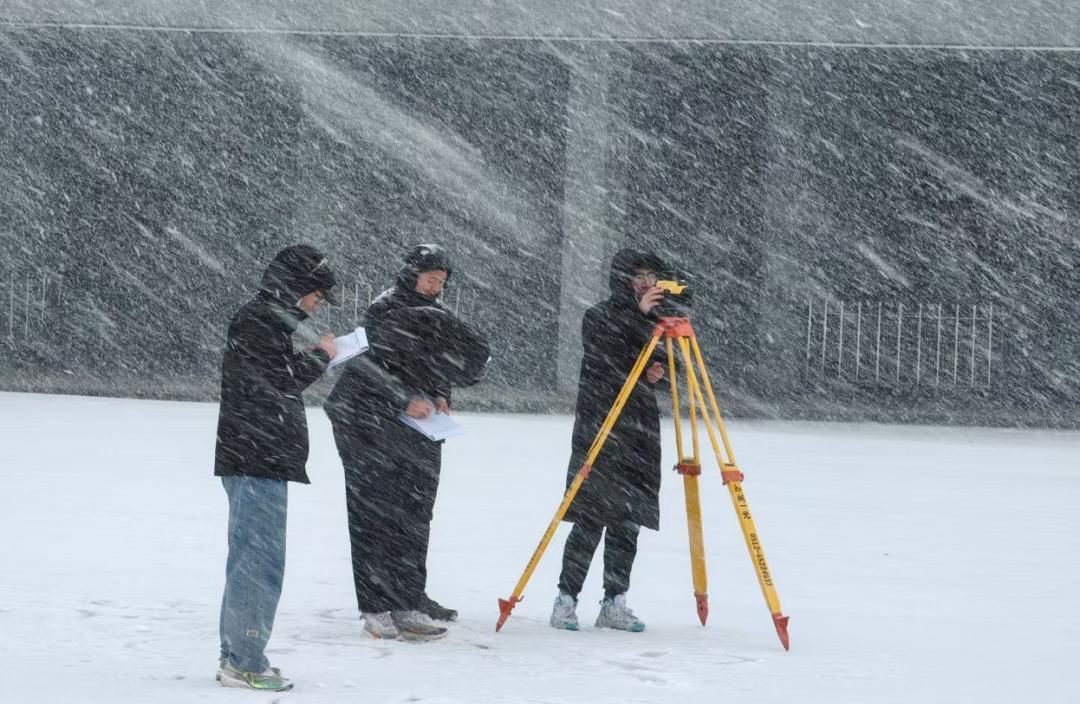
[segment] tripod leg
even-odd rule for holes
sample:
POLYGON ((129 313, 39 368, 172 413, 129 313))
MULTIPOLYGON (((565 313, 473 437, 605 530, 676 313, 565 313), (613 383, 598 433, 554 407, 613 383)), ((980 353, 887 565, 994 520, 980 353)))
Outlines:
POLYGON ((586 458, 567 491, 517 583, 509 599, 498 599, 500 615, 496 625, 497 632, 501 629, 514 607, 522 598, 523 591, 575 496, 590 472, 593 464, 609 434, 641 375, 658 342, 661 333, 658 329, 642 350, 592 444, 586 458))
POLYGON ((707 579, 700 501, 699 478, 701 471, 696 406, 690 380, 689 358, 683 341, 679 340, 683 363, 686 372, 693 455, 685 458, 681 435, 681 422, 674 355, 671 336, 666 341, 672 398, 673 416, 679 461, 676 469, 683 477, 692 577, 697 614, 703 626, 707 622, 708 612, 707 579))
POLYGON ((681 407, 677 382, 675 360, 672 343, 672 339, 669 336, 665 341, 667 354, 671 396, 672 404, 672 413, 677 455, 680 461, 685 457, 682 437, 681 412, 681 407))
POLYGON ((692 348, 697 366, 700 371, 721 438, 730 461, 725 464, 711 423, 701 388, 692 372, 690 373, 691 395, 700 401, 702 414, 706 421, 706 427, 726 486, 738 519, 750 557, 755 569, 762 592, 773 619, 778 636, 785 650, 789 650, 789 638, 787 628, 789 617, 782 615, 779 599, 772 581, 771 575, 745 495, 741 486, 743 475, 737 468, 712 389, 710 385, 702 354, 695 339, 680 338, 680 344, 692 348))
MULTIPOLYGON (((734 454, 728 437, 723 422, 701 351, 696 339, 691 338, 688 342, 692 350, 697 367, 700 371, 702 381, 717 428, 727 456, 731 464, 735 464, 734 454)), ((714 446, 718 461, 721 457, 716 442, 710 431, 710 439, 714 446)), ((704 399, 702 399, 702 409, 706 410, 704 399)), ((699 394, 702 388, 698 387, 699 394)))
POLYGON ((708 612, 707 580, 704 553, 703 534, 698 479, 698 475, 688 474, 683 476, 686 509, 690 548, 692 576, 697 613, 702 626, 706 624, 708 612))

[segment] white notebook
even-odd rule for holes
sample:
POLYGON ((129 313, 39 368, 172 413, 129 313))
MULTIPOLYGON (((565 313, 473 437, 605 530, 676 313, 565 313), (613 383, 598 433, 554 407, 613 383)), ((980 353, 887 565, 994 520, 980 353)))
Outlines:
POLYGON ((453 419, 450 415, 432 411, 427 417, 421 419, 413 418, 404 414, 399 415, 401 422, 419 432, 430 440, 437 441, 462 434, 466 431, 463 426, 453 419))
POLYGON ((332 368, 357 355, 367 351, 369 347, 366 333, 363 327, 357 327, 354 331, 340 337, 335 338, 334 342, 336 349, 336 354, 333 360, 332 359, 327 367, 332 368))

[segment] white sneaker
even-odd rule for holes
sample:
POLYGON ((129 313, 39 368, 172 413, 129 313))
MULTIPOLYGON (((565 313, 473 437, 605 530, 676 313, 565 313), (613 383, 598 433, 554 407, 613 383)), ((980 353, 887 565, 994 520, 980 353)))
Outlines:
POLYGON ((430 617, 416 609, 406 611, 395 611, 391 612, 393 623, 397 628, 404 640, 434 640, 444 637, 447 633, 447 629, 434 624, 430 617))
POLYGON ((575 611, 576 603, 571 595, 564 593, 560 593, 554 603, 552 614, 550 620, 550 625, 554 628, 564 630, 579 631, 579 623, 575 611))
POLYGON ((645 630, 645 624, 637 618, 626 604, 626 594, 620 594, 611 599, 605 598, 601 603, 601 610, 595 625, 599 628, 609 628, 633 632, 640 632, 645 630))
POLYGON ((401 633, 391 617, 391 612, 374 613, 366 612, 362 614, 365 623, 364 627, 364 631, 376 639, 383 639, 394 640, 401 637, 401 633))

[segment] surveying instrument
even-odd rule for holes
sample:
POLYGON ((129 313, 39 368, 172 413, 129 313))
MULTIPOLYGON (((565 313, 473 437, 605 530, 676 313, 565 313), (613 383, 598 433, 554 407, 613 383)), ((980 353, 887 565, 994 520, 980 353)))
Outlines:
POLYGON ((662 279, 655 284, 665 292, 665 300, 657 307, 660 315, 650 339, 643 348, 609 411, 582 464, 509 598, 499 600, 500 615, 496 625, 496 632, 502 628, 516 604, 522 600, 523 591, 576 494, 591 472, 594 463, 661 338, 665 341, 678 462, 674 469, 683 477, 692 578, 697 615, 704 626, 708 616, 708 601, 699 487, 698 481, 701 474, 698 416, 702 419, 719 468, 741 528, 747 549, 778 636, 785 650, 789 649, 788 617, 783 615, 763 550, 742 486, 744 476, 737 466, 734 455, 688 314, 689 292, 683 283, 662 279), (682 430, 682 405, 680 401, 675 358, 677 345, 684 374, 691 433, 691 455, 686 455, 682 430))

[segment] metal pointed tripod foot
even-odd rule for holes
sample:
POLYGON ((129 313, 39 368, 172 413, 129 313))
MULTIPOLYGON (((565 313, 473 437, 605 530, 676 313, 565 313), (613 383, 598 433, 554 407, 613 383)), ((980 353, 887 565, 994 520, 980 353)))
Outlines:
POLYGON ((703 626, 706 625, 709 611, 707 594, 695 594, 695 598, 698 616, 700 621, 703 626))
POLYGON ((790 650, 790 645, 787 627, 790 618, 779 613, 772 614, 776 630, 779 638, 785 650, 790 650))
POLYGON ((496 625, 496 632, 500 631, 503 626, 510 615, 514 607, 523 598, 519 597, 512 597, 508 600, 502 599, 498 600, 500 615, 496 625))

